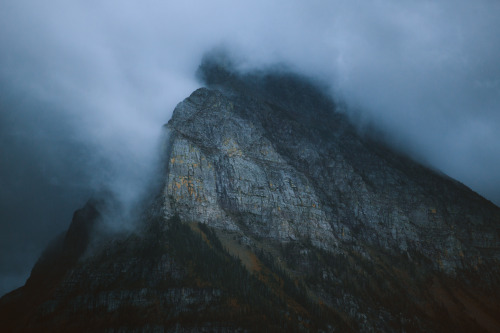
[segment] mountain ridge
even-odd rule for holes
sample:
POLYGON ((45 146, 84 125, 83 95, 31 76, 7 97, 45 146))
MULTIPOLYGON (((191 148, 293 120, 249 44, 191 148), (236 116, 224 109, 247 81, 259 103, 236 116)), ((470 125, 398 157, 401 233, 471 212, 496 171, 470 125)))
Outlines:
POLYGON ((159 192, 145 208, 137 232, 112 238, 89 251, 88 231, 99 223, 99 205, 91 202, 74 218, 65 238, 73 239, 74 249, 57 247, 36 265, 26 286, 0 298, 0 317, 7 328, 20 331, 88 330, 107 331, 289 331, 496 331, 500 326, 498 301, 500 297, 500 209, 465 186, 417 163, 370 138, 360 136, 345 114, 338 112, 336 103, 314 83, 303 77, 285 72, 239 73, 224 59, 205 58, 198 73, 207 86, 198 89, 176 107, 166 127, 168 133, 164 148, 164 175, 159 192), (49 264, 72 252, 57 279, 51 278, 49 264), (24 309, 33 298, 38 301, 24 309))

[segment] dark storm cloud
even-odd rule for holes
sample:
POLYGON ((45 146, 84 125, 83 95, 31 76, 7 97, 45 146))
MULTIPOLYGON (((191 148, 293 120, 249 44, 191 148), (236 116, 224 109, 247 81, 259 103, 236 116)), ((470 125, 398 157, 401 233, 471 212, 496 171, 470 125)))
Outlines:
POLYGON ((493 1, 247 1, 184 1, 173 4, 168 1, 49 1, 5 0, 0 3, 0 89, 1 227, 2 243, 0 261, 2 292, 22 282, 43 245, 69 223, 72 210, 82 205, 88 195, 102 188, 111 189, 123 203, 133 203, 146 188, 148 175, 153 174, 161 125, 168 120, 175 105, 198 86, 194 73, 204 53, 222 45, 239 61, 241 70, 262 69, 279 63, 327 83, 337 98, 342 98, 361 129, 370 123, 380 127, 392 144, 463 182, 495 202, 500 203, 500 177, 497 170, 500 163, 500 41, 500 3, 493 1))

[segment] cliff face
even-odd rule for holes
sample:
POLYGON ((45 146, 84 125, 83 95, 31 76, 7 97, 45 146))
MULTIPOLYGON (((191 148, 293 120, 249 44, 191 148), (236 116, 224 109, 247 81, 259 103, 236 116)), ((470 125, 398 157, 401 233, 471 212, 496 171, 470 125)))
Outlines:
POLYGON ((500 310, 500 209, 456 181, 420 165, 373 140, 360 136, 334 103, 316 85, 301 77, 284 73, 240 75, 217 62, 206 60, 199 69, 207 87, 199 89, 177 106, 166 128, 169 134, 165 147, 165 177, 161 192, 146 207, 137 233, 90 240, 99 219, 100 204, 90 203, 75 216, 70 229, 39 261, 26 285, 0 299, 0 319, 8 330, 33 331, 75 330, 132 331, 234 331, 238 330, 317 331, 498 331, 500 310))
MULTIPOLYGON (((253 122, 238 114, 235 108, 241 108, 221 93, 202 88, 177 107, 172 120, 168 126, 171 131, 171 149, 168 168, 168 181, 165 190, 167 212, 178 212, 183 219, 199 221, 218 228, 242 232, 247 231, 253 236, 269 238, 278 241, 286 241, 311 238, 313 244, 326 248, 333 247, 337 242, 335 226, 330 223, 314 185, 304 174, 296 170, 275 148, 272 143, 265 135, 265 130, 259 122, 253 122)), ((262 106, 271 111, 269 106, 254 104, 249 112, 262 106)))
POLYGON ((472 267, 483 261, 500 260, 500 212, 498 208, 459 183, 395 153, 372 141, 361 138, 343 116, 335 111, 335 104, 299 78, 287 75, 239 77, 211 64, 205 64, 206 79, 215 89, 200 88, 178 105, 168 126, 171 134, 167 184, 165 190, 167 213, 178 212, 183 219, 199 221, 220 229, 238 231, 280 242, 286 242, 309 239, 314 246, 341 254, 346 247, 365 244, 400 254, 416 252, 431 260, 436 268, 452 273, 459 269, 472 267))

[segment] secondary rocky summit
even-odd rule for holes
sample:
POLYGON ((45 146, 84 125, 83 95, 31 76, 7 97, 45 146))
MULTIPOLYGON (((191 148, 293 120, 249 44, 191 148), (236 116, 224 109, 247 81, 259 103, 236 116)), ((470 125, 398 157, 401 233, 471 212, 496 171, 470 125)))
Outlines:
POLYGON ((139 232, 95 245, 85 252, 79 247, 86 246, 103 205, 90 204, 76 216, 65 238, 75 237, 75 230, 82 230, 78 251, 69 251, 63 239, 42 257, 25 286, 0 299, 1 320, 9 329, 25 331, 49 330, 160 331, 261 331, 499 331, 500 209, 455 180, 421 165, 374 140, 360 135, 321 88, 305 78, 284 72, 238 74, 224 61, 207 58, 200 67, 200 76, 206 84, 177 106, 166 128, 168 134, 164 149, 164 176, 160 191, 146 207, 139 232))

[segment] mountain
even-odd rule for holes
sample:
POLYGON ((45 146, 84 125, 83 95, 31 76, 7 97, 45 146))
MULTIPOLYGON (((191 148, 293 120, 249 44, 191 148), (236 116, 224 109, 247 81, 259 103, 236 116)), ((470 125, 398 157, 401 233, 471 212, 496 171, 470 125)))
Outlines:
POLYGON ((276 331, 495 332, 500 330, 500 209, 455 180, 419 164, 372 137, 362 136, 319 84, 283 70, 242 74, 233 70, 227 59, 205 58, 198 72, 205 85, 176 106, 171 120, 165 125, 166 139, 163 146, 164 175, 144 207, 136 232, 108 234, 99 226, 112 197, 95 198, 75 213, 69 230, 53 242, 37 262, 26 285, 0 298, 0 321, 5 331, 98 331, 121 332, 276 331))

